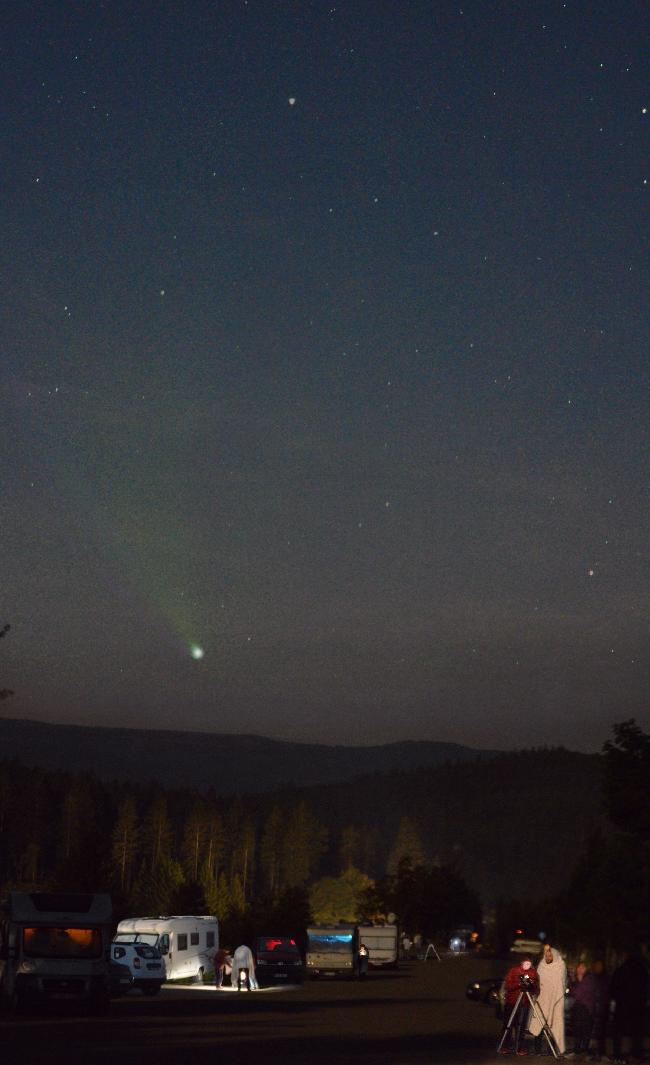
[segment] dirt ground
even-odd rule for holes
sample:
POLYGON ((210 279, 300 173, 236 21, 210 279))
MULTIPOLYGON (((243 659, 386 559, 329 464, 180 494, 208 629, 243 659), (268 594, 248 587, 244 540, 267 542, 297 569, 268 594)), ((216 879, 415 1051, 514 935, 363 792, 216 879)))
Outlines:
POLYGON ((360 983, 329 980, 309 982, 300 988, 237 993, 204 987, 164 988, 156 998, 145 998, 136 992, 113 1002, 109 1017, 87 1017, 72 1010, 0 1020, 0 1062, 4 1065, 132 1065, 188 1065, 198 1063, 293 1065, 419 1065, 426 1062, 495 1063, 500 1027, 490 1006, 467 1000, 464 988, 469 980, 503 972, 503 963, 481 959, 455 958, 441 962, 411 963, 396 973, 372 973, 360 983))

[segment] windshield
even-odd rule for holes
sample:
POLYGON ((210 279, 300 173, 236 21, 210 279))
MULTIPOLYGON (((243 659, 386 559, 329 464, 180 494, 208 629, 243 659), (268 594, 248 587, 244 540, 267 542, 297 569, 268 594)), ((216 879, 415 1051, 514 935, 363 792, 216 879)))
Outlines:
POLYGON ((38 927, 23 929, 23 952, 26 957, 43 958, 99 958, 102 954, 102 938, 100 929, 53 927, 38 927))
POLYGON ((309 950, 312 952, 345 953, 349 953, 351 949, 353 936, 351 932, 343 933, 309 934, 309 950))
POLYGON ((157 933, 137 933, 132 932, 128 933, 120 933, 115 936, 113 942, 118 942, 124 944, 144 943, 153 946, 157 946, 159 937, 157 933))
POLYGON ((257 940, 257 952, 268 953, 299 954, 295 940, 289 938, 271 937, 262 937, 257 940))

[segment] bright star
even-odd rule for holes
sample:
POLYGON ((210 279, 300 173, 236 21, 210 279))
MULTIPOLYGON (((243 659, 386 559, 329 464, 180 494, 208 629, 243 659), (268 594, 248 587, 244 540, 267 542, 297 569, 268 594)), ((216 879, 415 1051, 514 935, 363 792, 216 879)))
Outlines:
POLYGON ((199 660, 203 658, 205 653, 203 649, 200 645, 196 644, 190 644, 190 651, 191 655, 194 660, 199 660))

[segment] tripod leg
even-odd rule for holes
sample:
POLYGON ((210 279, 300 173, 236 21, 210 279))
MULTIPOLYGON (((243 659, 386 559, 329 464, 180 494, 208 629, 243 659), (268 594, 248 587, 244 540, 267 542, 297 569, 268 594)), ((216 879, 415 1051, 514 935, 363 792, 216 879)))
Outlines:
POLYGON ((560 1055, 555 1039, 542 1010, 537 1001, 531 996, 529 992, 526 992, 526 997, 531 1007, 533 1013, 541 1027, 541 1032, 545 1037, 552 1054, 555 1059, 559 1059, 560 1055))
POLYGON ((523 992, 520 992, 511 1013, 508 1021, 503 1030, 501 1038, 497 1047, 497 1053, 501 1052, 504 1043, 512 1027, 514 1019, 523 997, 523 992))

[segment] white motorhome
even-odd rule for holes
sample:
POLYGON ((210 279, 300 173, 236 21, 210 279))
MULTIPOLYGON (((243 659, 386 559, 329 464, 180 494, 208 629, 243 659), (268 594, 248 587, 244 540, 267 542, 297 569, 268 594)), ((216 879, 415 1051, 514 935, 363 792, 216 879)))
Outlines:
POLYGON ((32 893, 12 892, 0 912, 0 998, 5 1006, 17 1010, 29 1002, 47 999, 84 999, 101 1010, 108 1005, 110 986, 110 965, 109 956, 112 927, 112 906, 110 897, 105 894, 32 893))
POLYGON ((218 919, 213 916, 192 916, 183 915, 152 918, 128 918, 119 922, 116 935, 112 938, 114 943, 146 943, 158 948, 165 961, 166 981, 192 978, 201 979, 205 973, 212 971, 214 955, 219 946, 218 919))
POLYGON ((370 968, 397 968, 398 964, 399 934, 397 924, 386 923, 381 925, 360 925, 358 930, 359 940, 368 950, 370 968))
POLYGON ((323 975, 341 975, 353 978, 358 975, 358 929, 351 925, 337 925, 333 926, 314 926, 307 929, 306 973, 309 977, 313 978, 323 975))

